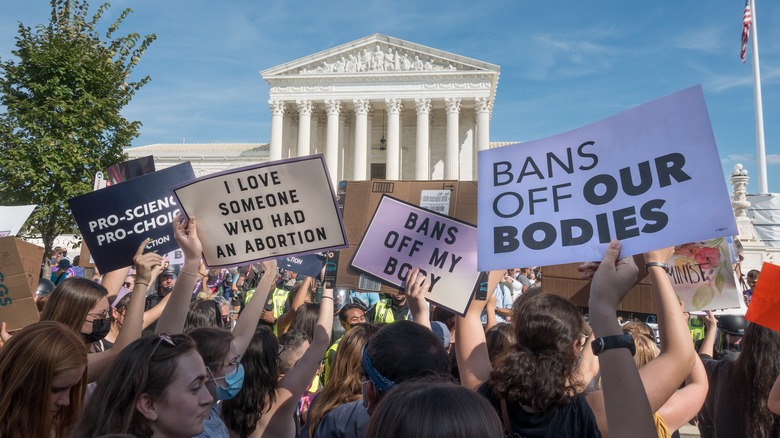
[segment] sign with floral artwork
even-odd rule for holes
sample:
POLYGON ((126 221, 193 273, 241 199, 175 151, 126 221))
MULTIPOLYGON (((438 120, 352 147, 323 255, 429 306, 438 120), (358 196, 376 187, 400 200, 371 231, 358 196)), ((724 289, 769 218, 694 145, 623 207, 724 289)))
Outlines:
POLYGON ((669 274, 676 292, 683 302, 686 311, 696 311, 732 308, 740 307, 740 300, 741 292, 732 265, 731 246, 727 238, 719 238, 710 240, 690 243, 676 247, 673 255, 668 262, 670 269, 669 274))

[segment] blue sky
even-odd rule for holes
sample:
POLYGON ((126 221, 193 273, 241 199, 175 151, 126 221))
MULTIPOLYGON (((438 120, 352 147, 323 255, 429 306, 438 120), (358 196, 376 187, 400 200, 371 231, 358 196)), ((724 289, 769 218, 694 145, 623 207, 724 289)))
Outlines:
MULTIPOLYGON (((126 6, 135 9, 119 31, 158 34, 136 71, 137 77, 148 74, 153 78, 125 110, 126 117, 143 122, 141 134, 132 145, 175 142, 269 142, 271 116, 267 105, 268 86, 259 75, 259 71, 375 33, 380 33, 499 65, 501 72, 491 125, 491 141, 522 141, 541 138, 580 127, 626 109, 699 83, 703 86, 725 174, 739 161, 753 175, 748 192, 758 192, 751 58, 743 65, 738 57, 744 2, 740 0, 615 2, 496 0, 492 2, 332 0, 327 2, 295 1, 116 0, 103 22, 107 26, 126 6)), ((780 1, 756 0, 763 88, 765 132, 770 192, 780 191, 780 1)), ((41 0, 1 0, 0 5, 0 56, 7 58, 13 48, 18 20, 29 26, 49 20, 49 2, 41 0)))

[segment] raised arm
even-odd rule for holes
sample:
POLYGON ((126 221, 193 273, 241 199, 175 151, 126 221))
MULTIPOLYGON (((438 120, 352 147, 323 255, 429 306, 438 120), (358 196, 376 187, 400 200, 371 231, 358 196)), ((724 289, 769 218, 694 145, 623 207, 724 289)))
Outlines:
POLYGON ((657 412, 664 420, 671 431, 675 431, 684 425, 697 415, 704 403, 709 388, 707 375, 703 364, 699 358, 695 358, 695 362, 690 374, 685 380, 686 384, 683 388, 678 389, 662 407, 657 412))
POLYGON ((143 328, 143 319, 145 299, 145 294, 154 268, 162 264, 162 256, 153 252, 142 254, 149 240, 145 239, 139 247, 133 260, 137 268, 135 285, 128 304, 122 327, 112 348, 107 351, 88 355, 88 378, 90 382, 97 380, 110 366, 117 355, 128 345, 141 336, 143 328))
POLYGON ((291 308, 277 319, 277 331, 280 335, 286 332, 290 323, 291 323, 299 307, 304 304, 313 280, 311 276, 306 276, 293 297, 291 304, 291 308))
POLYGON ((497 320, 496 310, 497 299, 495 291, 493 293, 489 293, 487 297, 487 303, 485 308, 486 316, 486 322, 485 331, 486 331, 497 325, 498 321, 497 320))
POLYGON ((707 310, 704 317, 705 329, 705 337, 700 347, 699 352, 700 354, 708 356, 711 358, 715 357, 714 351, 717 334, 717 320, 710 310, 707 310))
MULTIPOLYGON (((485 334, 481 322, 481 314, 486 302, 473 299, 464 317, 456 317, 456 326, 457 342, 455 343, 456 353, 462 386, 475 390, 488 380, 491 370, 491 366, 487 348, 485 334)), ((491 271, 488 280, 488 291, 493 291, 502 277, 504 271, 491 271)))
POLYGON ((202 246, 197 233, 197 221, 195 216, 185 220, 180 212, 174 220, 173 225, 174 236, 181 248, 184 256, 184 263, 173 289, 167 305, 162 312, 155 330, 155 334, 166 333, 177 334, 183 331, 184 326, 192 295, 196 283, 199 279, 198 270, 202 253, 202 246))
POLYGON ((303 393, 311 383, 330 344, 330 334, 332 330, 334 311, 333 289, 325 288, 322 294, 317 323, 310 346, 301 358, 289 372, 280 380, 276 393, 276 401, 267 414, 263 415, 258 423, 258 427, 250 437, 270 436, 268 437, 290 436, 291 418, 303 393))
POLYGON ((252 297, 246 305, 237 322, 233 332, 233 338, 232 342, 235 348, 236 353, 243 356, 251 341, 258 323, 264 306, 276 275, 277 268, 277 264, 276 260, 270 260, 262 263, 264 270, 263 275, 252 297))
POLYGON ((405 291, 409 304, 409 308, 414 322, 431 330, 430 315, 430 306, 426 298, 430 285, 427 276, 423 274, 417 268, 408 271, 405 284, 405 291))
MULTIPOLYGON (((626 348, 607 349, 599 354, 599 361, 602 379, 603 391, 596 391, 588 395, 586 399, 594 412, 602 434, 610 433, 618 437, 657 437, 657 432, 652 417, 653 413, 647 400, 644 388, 630 351, 626 348)), ((631 256, 619 260, 620 245, 618 241, 611 241, 604 257, 593 275, 590 291, 589 309, 591 326, 596 337, 623 335, 622 329, 616 318, 616 309, 629 289, 635 284, 638 270, 631 256)), ((586 274, 592 271, 586 268, 586 274)))
MULTIPOLYGON (((691 372, 696 355, 686 321, 682 316, 680 306, 669 276, 663 268, 656 266, 649 266, 648 271, 652 285, 656 307, 661 345, 661 354, 639 370, 651 406, 654 412, 661 408, 691 372)), ((673 252, 673 247, 644 254, 646 263, 656 262, 665 263, 673 252)))

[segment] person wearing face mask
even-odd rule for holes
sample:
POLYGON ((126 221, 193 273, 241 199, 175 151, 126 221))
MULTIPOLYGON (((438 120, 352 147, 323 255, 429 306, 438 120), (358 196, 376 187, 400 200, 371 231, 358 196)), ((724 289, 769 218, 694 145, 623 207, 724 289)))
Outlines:
MULTIPOLYGON (((349 303, 340 309, 339 314, 339 321, 342 328, 347 332, 354 326, 362 324, 366 322, 366 310, 361 303, 349 303)), ((324 373, 322 378, 323 384, 327 383, 339 344, 343 336, 342 336, 333 343, 328 350, 325 357, 324 373)))
POLYGON ((111 327, 110 309, 107 297, 110 289, 117 292, 126 277, 128 268, 116 270, 105 275, 105 286, 83 278, 73 278, 60 284, 53 290, 41 315, 41 321, 55 321, 64 324, 83 339, 84 343, 90 348, 88 372, 88 382, 94 382, 110 366, 114 359, 124 348, 141 335, 143 320, 144 294, 151 278, 153 269, 162 263, 162 257, 155 253, 142 254, 147 243, 147 239, 140 244, 133 261, 138 266, 137 279, 134 288, 135 292, 128 305, 122 329, 117 337, 112 349, 103 352, 93 344, 107 337, 111 327))
POLYGON ((173 268, 169 267, 163 270, 157 278, 155 284, 155 288, 149 288, 146 300, 145 310, 148 310, 161 302, 166 296, 172 292, 177 280, 177 274, 173 268))

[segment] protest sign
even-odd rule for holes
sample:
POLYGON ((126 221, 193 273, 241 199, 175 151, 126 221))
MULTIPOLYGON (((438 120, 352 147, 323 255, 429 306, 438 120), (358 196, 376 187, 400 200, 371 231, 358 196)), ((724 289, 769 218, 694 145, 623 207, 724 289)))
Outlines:
POLYGON ((676 247, 674 253, 667 263, 670 267, 669 275, 675 291, 683 302, 686 311, 694 311, 736 308, 740 306, 741 291, 738 286, 736 277, 731 264, 732 259, 729 246, 729 240, 725 238, 718 238, 706 241, 690 243, 676 247))
POLYGON ((13 236, 17 235, 37 205, 26 205, 22 206, 0 206, 0 237, 13 236))
POLYGON ((227 267, 272 258, 305 254, 346 247, 347 241, 337 204, 322 154, 264 163, 205 176, 177 187, 174 191, 188 217, 197 217, 199 236, 202 243, 205 262, 209 267, 227 267))
POLYGON ((633 255, 662 247, 738 234, 701 88, 697 86, 637 107, 588 126, 548 138, 479 152, 478 168, 479 182, 479 270, 501 269, 511 266, 535 266, 601 259, 610 240, 621 240, 621 255, 633 255))
POLYGON ((753 291, 752 297, 745 316, 746 320, 753 322, 776 331, 780 331, 780 266, 764 262, 758 281, 753 291))
POLYGON ((178 165, 70 199, 69 205, 97 267, 103 273, 127 266, 132 265, 132 259, 141 241, 146 238, 151 238, 150 249, 163 254, 179 247, 173 236, 172 223, 180 208, 176 199, 170 192, 171 188, 194 178, 194 173, 189 161, 178 165))
POLYGON ((318 279, 322 270, 325 265, 326 261, 323 255, 319 254, 311 254, 302 256, 282 258, 278 259, 277 264, 278 268, 294 272, 301 275, 318 279))
POLYGON ((127 161, 108 167, 106 173, 110 182, 110 185, 115 185, 128 180, 151 173, 155 172, 155 166, 153 156, 150 155, 127 161))
POLYGON ((431 285, 427 299, 461 315, 465 314, 475 284, 480 274, 476 267, 476 250, 477 230, 473 225, 415 206, 385 195, 381 199, 378 206, 352 261, 352 267, 375 277, 400 289, 404 289, 406 276, 409 270, 419 268, 429 279, 431 285))
POLYGON ((39 320, 39 314, 34 299, 34 294, 40 274, 44 248, 12 237, 0 238, 0 321, 6 322, 8 331, 15 331, 39 320))

